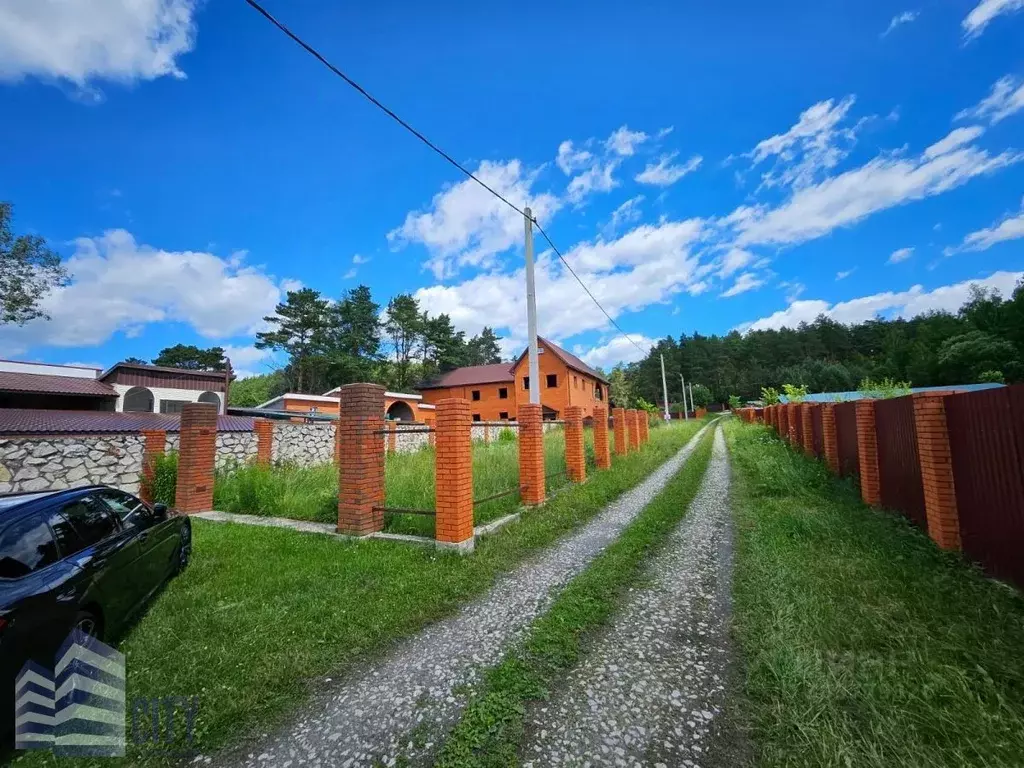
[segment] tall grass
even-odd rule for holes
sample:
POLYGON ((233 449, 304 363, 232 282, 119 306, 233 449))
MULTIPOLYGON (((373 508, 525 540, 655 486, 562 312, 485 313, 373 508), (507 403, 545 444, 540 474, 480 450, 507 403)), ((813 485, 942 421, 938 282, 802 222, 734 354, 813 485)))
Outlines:
POLYGON ((247 465, 217 472, 214 488, 214 507, 221 511, 326 522, 334 522, 337 518, 338 476, 334 465, 306 467, 284 464, 271 467, 247 465))

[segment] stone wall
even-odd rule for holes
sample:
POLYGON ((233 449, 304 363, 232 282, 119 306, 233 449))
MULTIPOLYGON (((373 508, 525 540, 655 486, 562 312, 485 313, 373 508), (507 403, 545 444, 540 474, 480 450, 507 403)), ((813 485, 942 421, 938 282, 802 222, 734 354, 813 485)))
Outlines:
MULTIPOLYGON (((488 430, 489 430, 488 438, 491 442, 498 438, 498 434, 504 429, 508 429, 518 436, 519 423, 513 421, 507 422, 474 423, 471 427, 471 439, 475 441, 484 441, 488 430)), ((560 423, 546 421, 542 423, 542 429, 544 433, 561 428, 560 423)))
MULTIPOLYGON (((274 423, 274 438, 271 458, 273 462, 288 462, 303 466, 311 466, 321 464, 332 463, 334 458, 335 424, 314 423, 310 424, 279 421, 274 423)), ((255 453, 255 441, 252 452, 255 453)))
POLYGON ((120 488, 131 493, 138 493, 143 453, 144 439, 141 434, 109 434, 111 435, 45 436, 0 438, 0 492, 47 490, 54 490, 93 484, 105 484, 120 488))
MULTIPOLYGON (((420 450, 429 444, 430 433, 414 431, 424 429, 422 425, 405 427, 399 426, 396 429, 395 440, 395 449, 397 453, 411 453, 420 450)), ((385 434, 385 441, 389 437, 385 434)))
MULTIPOLYGON (((218 432, 216 445, 217 449, 215 465, 217 469, 247 463, 255 459, 257 451, 257 440, 255 432, 218 432)), ((170 452, 179 450, 179 433, 167 433, 165 451, 170 452)))

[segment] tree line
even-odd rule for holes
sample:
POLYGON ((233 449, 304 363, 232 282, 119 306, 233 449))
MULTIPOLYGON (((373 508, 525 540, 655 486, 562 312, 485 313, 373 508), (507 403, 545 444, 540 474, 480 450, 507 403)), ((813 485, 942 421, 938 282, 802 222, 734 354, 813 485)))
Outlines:
POLYGON ((631 395, 655 403, 663 403, 660 358, 664 354, 671 403, 681 401, 679 373, 694 382, 697 405, 706 396, 710 402, 726 403, 732 394, 744 400, 756 400, 765 386, 781 389, 784 384, 803 385, 811 392, 855 391, 863 380, 891 380, 908 382, 913 386, 934 386, 988 382, 1024 382, 1024 281, 1020 282, 1009 299, 974 285, 969 298, 957 312, 934 311, 909 319, 874 319, 860 324, 842 324, 823 315, 794 329, 762 330, 705 336, 697 333, 662 339, 643 360, 624 367, 631 395), (696 397, 698 384, 708 389, 696 397))

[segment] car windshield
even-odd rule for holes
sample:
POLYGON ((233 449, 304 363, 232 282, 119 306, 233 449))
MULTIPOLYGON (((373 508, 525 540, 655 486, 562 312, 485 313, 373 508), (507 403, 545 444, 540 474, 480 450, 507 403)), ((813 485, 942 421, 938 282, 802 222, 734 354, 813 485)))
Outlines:
POLYGON ((18 505, 24 504, 46 496, 52 492, 39 492, 35 493, 23 493, 0 496, 0 512, 18 505))

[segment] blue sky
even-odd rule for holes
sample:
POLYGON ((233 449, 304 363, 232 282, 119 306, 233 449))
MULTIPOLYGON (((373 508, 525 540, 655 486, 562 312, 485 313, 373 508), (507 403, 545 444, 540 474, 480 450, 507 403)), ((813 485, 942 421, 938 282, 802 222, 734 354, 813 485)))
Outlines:
MULTIPOLYGON (((945 2, 647 4, 635 12, 620 3, 376 5, 266 0, 267 8, 421 130, 516 202, 530 204, 541 223, 622 327, 642 345, 667 334, 792 325, 824 312, 848 322, 959 306, 971 281, 1010 292, 1024 265, 1024 0, 952 0, 945 2)), ((45 301, 52 320, 0 330, 0 357, 107 365, 127 356, 150 357, 174 342, 225 346, 241 372, 264 372, 276 363, 252 347, 253 335, 287 289, 304 284, 332 297, 365 282, 381 304, 398 292, 413 292, 431 313, 446 312, 469 334, 493 325, 512 355, 526 341, 521 220, 392 123, 239 0, 82 0, 76 4, 39 0, 0 9, 0 198, 15 203, 15 229, 43 234, 66 258, 75 280, 45 301)), ((640 356, 540 246, 538 286, 541 331, 602 366, 640 356)))

